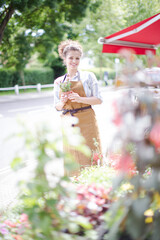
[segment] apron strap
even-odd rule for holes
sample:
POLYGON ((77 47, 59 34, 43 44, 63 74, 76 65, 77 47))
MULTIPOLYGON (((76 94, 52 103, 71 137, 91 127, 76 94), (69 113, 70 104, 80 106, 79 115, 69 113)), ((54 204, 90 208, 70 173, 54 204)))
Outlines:
MULTIPOLYGON (((78 73, 78 81, 80 81, 80 75, 79 71, 77 71, 78 73)), ((62 82, 64 82, 67 76, 67 75, 66 73, 62 82)))
POLYGON ((80 72, 78 70, 78 81, 80 81, 80 72))
POLYGON ((67 75, 66 73, 62 82, 62 84, 65 80, 67 76, 67 75))

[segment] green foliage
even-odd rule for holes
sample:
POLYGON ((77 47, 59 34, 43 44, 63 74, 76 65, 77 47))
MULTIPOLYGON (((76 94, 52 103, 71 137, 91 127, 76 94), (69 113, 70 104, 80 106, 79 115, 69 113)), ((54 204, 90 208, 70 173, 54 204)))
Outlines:
POLYGON ((60 84, 60 87, 63 93, 64 92, 69 92, 70 90, 71 82, 69 81, 65 82, 61 82, 60 84))
POLYGON ((105 166, 98 167, 100 166, 93 166, 86 168, 82 170, 80 175, 78 177, 74 178, 73 177, 73 181, 79 184, 82 184, 89 185, 94 183, 95 184, 98 186, 103 186, 107 189, 111 188, 112 184, 112 181, 115 175, 115 170, 113 168, 103 165, 105 166))
POLYGON ((54 77, 55 79, 63 75, 64 75, 64 74, 66 70, 64 65, 63 64, 61 59, 59 58, 57 53, 55 52, 53 53, 48 55, 48 56, 44 64, 44 66, 48 66, 54 70, 54 77))
POLYGON ((134 0, 136 1, 130 0, 114 0, 116 1, 108 0, 100 0, 98 8, 93 11, 87 8, 87 14, 85 18, 83 18, 80 24, 73 24, 73 31, 78 35, 78 39, 83 45, 85 56, 87 56, 93 60, 95 66, 100 68, 105 66, 106 68, 110 67, 114 69, 114 60, 116 56, 115 54, 110 54, 102 53, 102 45, 97 43, 98 39, 101 37, 105 37, 110 35, 142 20, 156 14, 160 12, 160 7, 159 0, 152 1, 148 0, 134 0))
MULTIPOLYGON (((31 42, 31 38, 30 36, 26 36, 24 31, 20 32, 19 32, 16 34, 12 32, 12 36, 8 42, 8 44, 4 44, 0 47, 2 47, 3 55, 2 53, 0 58, 1 62, 1 65, 6 67, 7 68, 15 67, 18 71, 25 68, 25 67, 29 60, 31 56, 32 51, 32 47, 30 46, 31 42)), ((11 30, 7 29, 9 33, 9 31, 11 30)))
POLYGON ((95 67, 90 69, 86 69, 83 71, 90 71, 94 73, 98 81, 99 80, 103 80, 104 78, 104 72, 107 71, 108 73, 108 79, 115 79, 115 70, 110 68, 104 68, 106 67, 101 68, 95 67))
MULTIPOLYGON (((25 84, 28 85, 34 85, 38 83, 44 84, 48 84, 53 83, 54 79, 54 74, 52 69, 48 68, 43 68, 41 69, 26 69, 24 70, 24 74, 25 84)), ((17 83, 20 87, 22 85, 22 81, 19 72, 13 69, 9 69, 1 68, 0 71, 0 87, 12 87, 16 85, 17 83)))
MULTIPOLYGON (((39 54, 39 59, 45 61, 52 51, 57 51, 57 46, 62 39, 66 38, 75 38, 76 34, 72 31, 72 27, 71 22, 74 21, 79 22, 85 15, 86 10, 87 6, 92 6, 93 10, 96 6, 92 5, 89 0, 85 1, 77 0, 75 5, 74 0, 70 1, 56 0, 55 1, 49 0, 36 0, 32 1, 28 0, 23 1, 19 0, 10 0, 6 1, 1 1, 0 5, 1 9, 0 30, 0 42, 3 35, 2 43, 0 47, 1 53, 1 63, 4 65, 13 66, 17 69, 19 68, 23 69, 29 58, 31 53, 38 52, 39 54), (7 13, 11 10, 15 13, 8 17, 7 13)), ((63 71, 64 70, 55 64, 58 68, 56 72, 59 70, 63 71)))
POLYGON ((13 9, 14 8, 16 10, 24 12, 23 11, 27 10, 27 8, 30 8, 31 10, 34 9, 37 5, 38 4, 42 4, 43 1, 41 0, 32 0, 34 1, 26 0, 3 0, 2 2, 1 0, 0 7, 4 8, 3 7, 5 8, 6 7, 11 5, 13 9))
POLYGON ((127 27, 138 22, 143 20, 156 14, 159 13, 160 9, 159 0, 148 0, 144 1, 138 0, 139 1, 123 0, 124 1, 120 0, 121 4, 123 10, 126 15, 124 15, 124 19, 126 26, 127 27))

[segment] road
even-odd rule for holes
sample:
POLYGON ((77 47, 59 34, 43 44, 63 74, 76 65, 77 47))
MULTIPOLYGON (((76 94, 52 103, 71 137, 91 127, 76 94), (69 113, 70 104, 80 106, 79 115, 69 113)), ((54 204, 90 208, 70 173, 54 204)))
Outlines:
POLYGON ((25 113, 30 114, 38 112, 43 111, 51 106, 53 106, 53 97, 52 95, 50 96, 35 98, 22 98, 18 99, 18 98, 12 100, 12 98, 3 102, 2 100, 0 103, 0 118, 7 117, 15 117, 19 114, 25 113))
POLYGON ((1 148, 0 155, 0 168, 7 167, 12 160, 17 150, 19 145, 21 144, 19 139, 14 138, 16 137, 10 137, 15 134, 19 131, 19 125, 17 121, 17 119, 22 117, 27 119, 34 119, 38 117, 45 112, 50 111, 53 107, 53 95, 48 97, 28 99, 22 99, 19 101, 12 101, 0 102, 0 150, 1 148))

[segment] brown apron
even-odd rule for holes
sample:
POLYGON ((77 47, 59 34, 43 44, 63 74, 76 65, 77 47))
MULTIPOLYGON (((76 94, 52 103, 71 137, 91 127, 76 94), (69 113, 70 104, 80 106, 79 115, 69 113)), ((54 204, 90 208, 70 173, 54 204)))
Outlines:
MULTIPOLYGON (((93 138, 95 138, 99 145, 100 153, 101 151, 101 146, 99 134, 98 127, 94 110, 91 107, 91 105, 82 103, 74 102, 72 102, 68 99, 63 108, 65 112, 65 110, 71 110, 90 107, 91 108, 80 110, 72 114, 73 113, 67 112, 64 116, 64 114, 61 115, 62 119, 62 122, 66 120, 64 118, 66 116, 71 116, 71 115, 78 118, 78 124, 74 125, 80 128, 80 131, 85 140, 85 144, 89 147, 91 151, 95 151, 96 150, 96 146, 94 144, 93 138)), ((66 143, 64 146, 64 151, 69 153, 72 155, 78 166, 77 170, 66 174, 71 176, 75 175, 78 175, 81 169, 88 166, 91 166, 91 160, 92 156, 87 157, 82 153, 78 151, 75 149, 71 149, 70 146, 66 146, 66 143)), ((71 91, 77 93, 82 97, 86 97, 82 82, 81 82, 79 78, 79 81, 71 81, 71 91)), ((61 91, 60 94, 61 96, 61 91)))

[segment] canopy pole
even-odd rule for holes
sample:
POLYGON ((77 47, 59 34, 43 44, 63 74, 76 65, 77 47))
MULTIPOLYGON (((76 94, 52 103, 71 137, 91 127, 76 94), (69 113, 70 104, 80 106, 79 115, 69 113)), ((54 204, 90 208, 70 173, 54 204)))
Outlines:
POLYGON ((115 58, 115 74, 116 72, 115 80, 117 81, 119 69, 119 58, 115 58))

